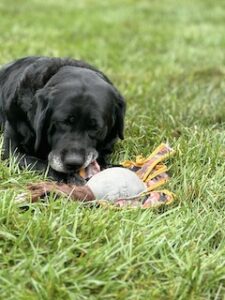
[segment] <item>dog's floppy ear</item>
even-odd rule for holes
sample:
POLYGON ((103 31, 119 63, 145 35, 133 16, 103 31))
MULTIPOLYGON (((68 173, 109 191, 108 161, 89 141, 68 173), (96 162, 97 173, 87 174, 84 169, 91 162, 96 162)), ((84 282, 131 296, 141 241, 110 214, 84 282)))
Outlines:
POLYGON ((115 129, 119 138, 123 140, 124 138, 124 121, 126 108, 126 104, 124 99, 120 93, 116 90, 116 99, 115 116, 115 129))
POLYGON ((36 105, 37 105, 36 109, 36 113, 34 119, 34 128, 36 135, 35 144, 34 149, 35 147, 35 151, 38 151, 40 144, 41 141, 45 142, 47 138, 43 138, 44 130, 46 127, 47 129, 48 122, 50 118, 51 109, 50 108, 50 102, 51 102, 49 90, 48 88, 43 88, 45 89, 39 90, 36 94, 36 105))

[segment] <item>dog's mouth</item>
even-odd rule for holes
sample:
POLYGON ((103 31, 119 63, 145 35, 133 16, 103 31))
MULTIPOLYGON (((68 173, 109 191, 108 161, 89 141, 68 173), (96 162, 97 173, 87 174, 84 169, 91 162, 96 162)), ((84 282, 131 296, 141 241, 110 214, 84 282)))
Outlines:
POLYGON ((84 168, 81 168, 80 173, 79 171, 80 176, 84 178, 84 179, 88 179, 90 178, 101 171, 100 166, 97 161, 96 159, 92 161, 91 162, 91 163, 84 168))

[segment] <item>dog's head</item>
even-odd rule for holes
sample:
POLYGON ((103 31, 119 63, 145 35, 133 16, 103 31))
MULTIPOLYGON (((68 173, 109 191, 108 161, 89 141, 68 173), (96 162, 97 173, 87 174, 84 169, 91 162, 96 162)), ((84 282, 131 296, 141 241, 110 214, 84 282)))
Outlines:
POLYGON ((48 158, 51 168, 59 172, 68 173, 76 171, 82 167, 86 167, 98 157, 100 149, 104 148, 105 144, 113 141, 118 137, 123 139, 123 133, 125 106, 123 98, 112 84, 104 79, 101 75, 94 71, 88 69, 70 66, 65 66, 60 69, 36 95, 37 105, 34 126, 36 133, 36 141, 35 146, 36 152, 41 151, 41 148, 48 149, 48 158), (43 142, 48 145, 42 145, 43 142))

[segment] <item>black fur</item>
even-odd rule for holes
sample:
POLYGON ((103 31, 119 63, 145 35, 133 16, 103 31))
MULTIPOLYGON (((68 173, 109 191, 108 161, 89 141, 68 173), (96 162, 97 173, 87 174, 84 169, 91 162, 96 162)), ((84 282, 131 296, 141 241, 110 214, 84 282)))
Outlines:
MULTIPOLYGON (((76 156, 80 155, 80 164, 76 165, 77 171, 81 166, 87 154, 87 149, 96 149, 98 153, 98 160, 101 165, 106 164, 106 156, 112 152, 114 143, 118 137, 123 139, 123 134, 125 107, 124 99, 106 76, 98 70, 84 62, 66 58, 30 57, 26 57, 4 66, 0 71, 0 120, 4 134, 3 159, 9 158, 10 153, 16 153, 20 167, 31 166, 36 170, 46 171, 48 164, 48 156, 51 151, 58 150, 63 160, 69 150, 73 152, 76 156)), ((49 168, 49 176, 57 180, 66 180, 71 174, 71 169, 61 173, 49 168)), ((77 174, 72 175, 77 179, 77 174)))

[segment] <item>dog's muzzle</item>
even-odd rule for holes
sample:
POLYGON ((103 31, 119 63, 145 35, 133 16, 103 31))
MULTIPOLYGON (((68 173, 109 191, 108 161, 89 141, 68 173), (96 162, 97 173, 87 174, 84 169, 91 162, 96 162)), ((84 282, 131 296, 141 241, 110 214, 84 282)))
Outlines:
POLYGON ((64 154, 59 151, 54 150, 49 153, 48 157, 48 161, 51 168, 58 172, 63 173, 74 173, 78 172, 81 168, 85 168, 89 166, 92 162, 96 160, 98 156, 98 152, 94 149, 93 149, 87 152, 87 154, 83 156, 83 155, 77 152, 73 151, 69 151, 65 154, 64 154))

